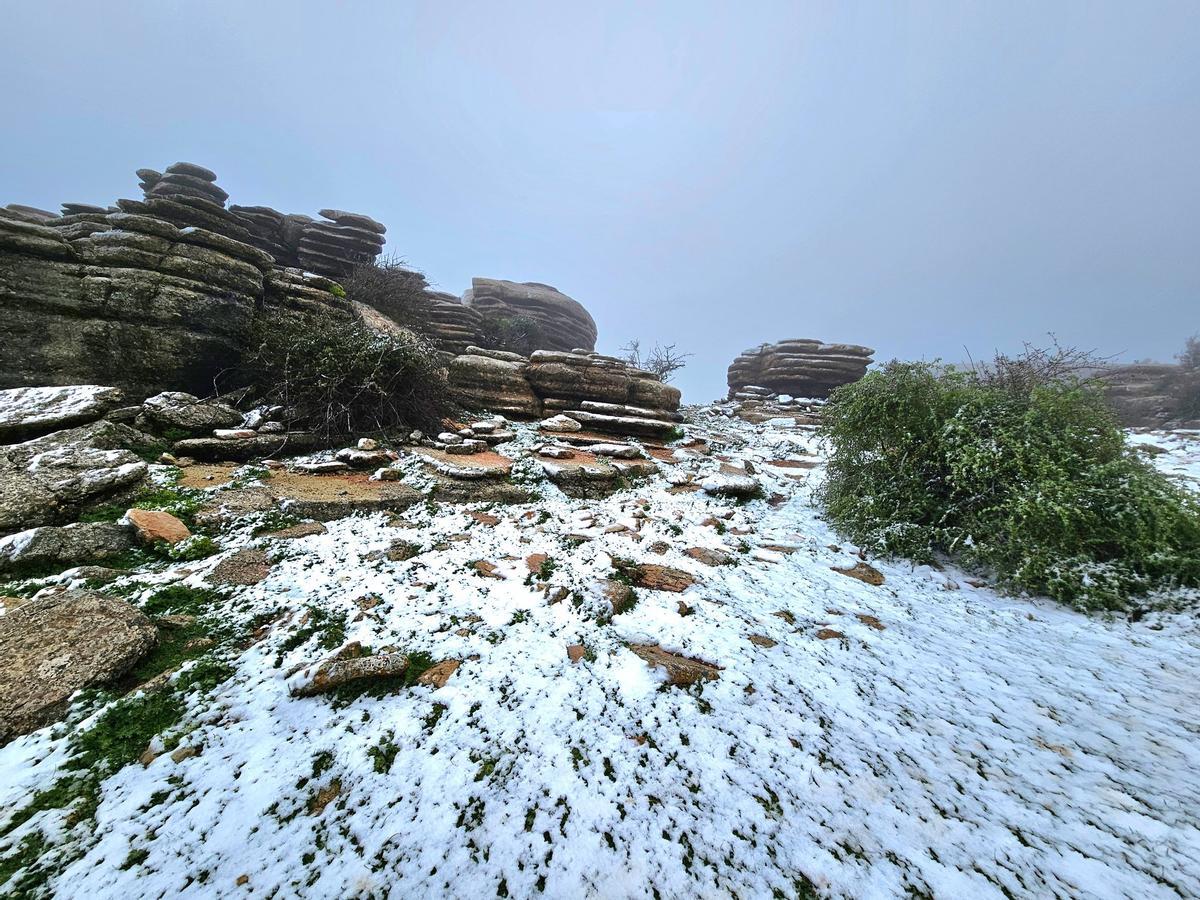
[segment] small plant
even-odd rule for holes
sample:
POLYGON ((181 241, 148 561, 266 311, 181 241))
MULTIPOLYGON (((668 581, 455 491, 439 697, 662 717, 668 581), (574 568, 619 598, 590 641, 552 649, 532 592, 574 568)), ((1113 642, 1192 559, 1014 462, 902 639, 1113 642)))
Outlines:
MULTIPOLYGON (((678 352, 675 344, 661 345, 656 343, 653 349, 643 354, 640 344, 640 340, 634 339, 621 349, 625 361, 632 367, 655 374, 662 382, 669 382, 674 374, 686 366, 686 359, 694 354, 678 352)), ((679 432, 678 438, 683 436, 682 430, 674 429, 679 432)), ((673 436, 671 440, 679 439, 673 436)))
POLYGON ((485 315, 482 319, 480 328, 482 345, 489 349, 517 353, 526 357, 543 345, 543 330, 541 324, 535 319, 525 316, 507 316, 485 315))

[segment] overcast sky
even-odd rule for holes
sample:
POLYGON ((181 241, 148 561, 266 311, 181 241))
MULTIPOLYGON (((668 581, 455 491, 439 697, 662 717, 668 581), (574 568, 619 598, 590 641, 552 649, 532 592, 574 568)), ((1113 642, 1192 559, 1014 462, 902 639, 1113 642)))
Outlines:
POLYGON ((724 394, 726 366, 739 351, 762 342, 798 337, 869 344, 880 358, 981 356, 1056 332, 1062 340, 1130 358, 1169 359, 1200 326, 1200 2, 1103 2, 769 3, 461 2, 11 2, 2 7, 0 201, 54 208, 62 201, 102 203, 139 195, 133 170, 187 160, 209 166, 234 202, 312 214, 325 205, 365 212, 388 224, 388 249, 414 263, 441 289, 461 294, 474 275, 551 283, 588 306, 600 328, 599 350, 614 351, 631 338, 674 343, 695 355, 678 382, 691 402, 724 394))

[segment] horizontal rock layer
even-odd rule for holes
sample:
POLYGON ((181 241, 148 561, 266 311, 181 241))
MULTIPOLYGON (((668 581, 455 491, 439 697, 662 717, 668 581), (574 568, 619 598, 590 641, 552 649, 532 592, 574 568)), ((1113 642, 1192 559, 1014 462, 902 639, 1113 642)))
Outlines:
POLYGON ((595 322, 582 304, 549 286, 533 282, 523 283, 484 278, 472 278, 472 288, 463 295, 463 303, 476 310, 485 318, 501 319, 525 317, 536 323, 539 333, 538 348, 565 351, 575 349, 594 350, 597 334, 595 322))
POLYGON ((805 397, 826 398, 835 387, 858 380, 866 373, 874 352, 871 348, 847 344, 828 344, 808 339, 794 339, 771 344, 764 344, 745 351, 730 365, 727 379, 731 398, 753 387, 766 388, 765 394, 788 394, 805 397))

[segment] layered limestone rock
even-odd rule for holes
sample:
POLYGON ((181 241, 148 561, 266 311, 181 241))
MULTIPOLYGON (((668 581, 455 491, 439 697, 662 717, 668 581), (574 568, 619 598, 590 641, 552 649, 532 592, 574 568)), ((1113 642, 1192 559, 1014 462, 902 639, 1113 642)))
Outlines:
POLYGON ((472 279, 472 288, 463 294, 463 303, 479 312, 485 318, 498 319, 527 318, 536 323, 538 333, 538 349, 566 351, 574 349, 593 351, 598 333, 594 320, 581 304, 550 286, 533 282, 522 283, 477 277, 472 279))
MULTIPOLYGON (((119 200, 114 208, 67 202, 58 216, 16 205, 0 209, 0 344, 7 350, 0 358, 0 388, 95 383, 122 388, 136 398, 167 389, 208 395, 217 374, 236 364, 249 341, 256 316, 334 311, 349 316, 350 304, 326 276, 296 269, 301 241, 312 219, 277 215, 263 207, 225 208, 226 192, 217 185, 214 172, 191 163, 177 163, 164 170, 138 169, 143 200, 119 200)), ((354 239, 329 252, 338 271, 382 242, 380 225, 369 218, 327 209, 334 217, 324 227, 369 232, 370 240, 354 239)))
POLYGON ((826 398, 835 387, 862 379, 875 351, 864 346, 845 344, 826 344, 812 339, 794 339, 771 344, 763 344, 745 351, 729 366, 728 374, 729 396, 734 399, 747 399, 753 396, 776 394, 813 398, 826 398), (753 388, 766 389, 757 393, 753 388))
POLYGON ((449 381, 458 399, 467 406, 485 409, 508 416, 534 418, 541 414, 541 402, 527 378, 528 360, 520 355, 472 347, 464 354, 453 358, 448 368, 449 381))
POLYGON ((679 413, 680 392, 651 373, 632 368, 620 360, 595 353, 546 351, 535 351, 530 357, 473 347, 449 364, 450 384, 463 404, 521 417, 564 414, 589 430, 661 438, 671 434, 682 417, 679 413))
POLYGON ((440 351, 455 355, 467 353, 469 347, 478 345, 482 339, 481 316, 477 310, 464 304, 459 298, 447 293, 426 291, 428 332, 440 351))
POLYGON ((374 260, 380 253, 385 242, 383 235, 386 230, 384 226, 367 216, 333 209, 323 209, 319 214, 330 221, 310 221, 302 225, 297 250, 298 259, 302 268, 335 278, 349 275, 356 265, 374 260))

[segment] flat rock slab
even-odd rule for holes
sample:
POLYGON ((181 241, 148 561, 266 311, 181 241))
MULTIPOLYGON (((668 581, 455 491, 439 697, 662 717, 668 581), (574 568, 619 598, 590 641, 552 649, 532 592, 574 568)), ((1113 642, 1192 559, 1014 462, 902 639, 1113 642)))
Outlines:
POLYGON ((424 458, 425 464, 434 471, 446 477, 465 480, 494 479, 506 478, 511 472, 513 460, 494 452, 480 452, 464 456, 448 454, 433 448, 417 448, 412 452, 424 458))
POLYGON ((197 438, 182 440, 174 444, 172 451, 176 456, 188 456, 198 460, 215 461, 245 461, 261 457, 269 457, 285 453, 297 454, 311 451, 320 448, 321 442, 315 435, 300 432, 278 435, 260 435, 254 438, 237 439, 197 438))
POLYGON ((9 443, 96 420, 123 401, 123 393, 117 388, 92 385, 15 388, 0 391, 0 443, 9 443))
POLYGON ((60 569, 83 564, 100 563, 133 549, 136 545, 134 528, 114 523, 76 523, 71 525, 37 527, 0 539, 0 574, 14 574, 43 569, 60 569))
POLYGON ((264 580, 270 572, 272 564, 266 552, 254 548, 240 550, 218 563, 209 575, 207 580, 216 584, 247 586, 257 584, 264 580))
POLYGON ((717 680, 722 668, 708 662, 668 651, 657 645, 639 644, 632 644, 629 649, 651 667, 665 669, 668 683, 677 686, 689 686, 701 680, 717 680))
POLYGON ((139 611, 124 600, 88 591, 67 591, 18 606, 0 617, 0 744, 54 722, 66 711, 71 695, 77 690, 119 678, 155 645, 157 632, 153 624, 139 611))

